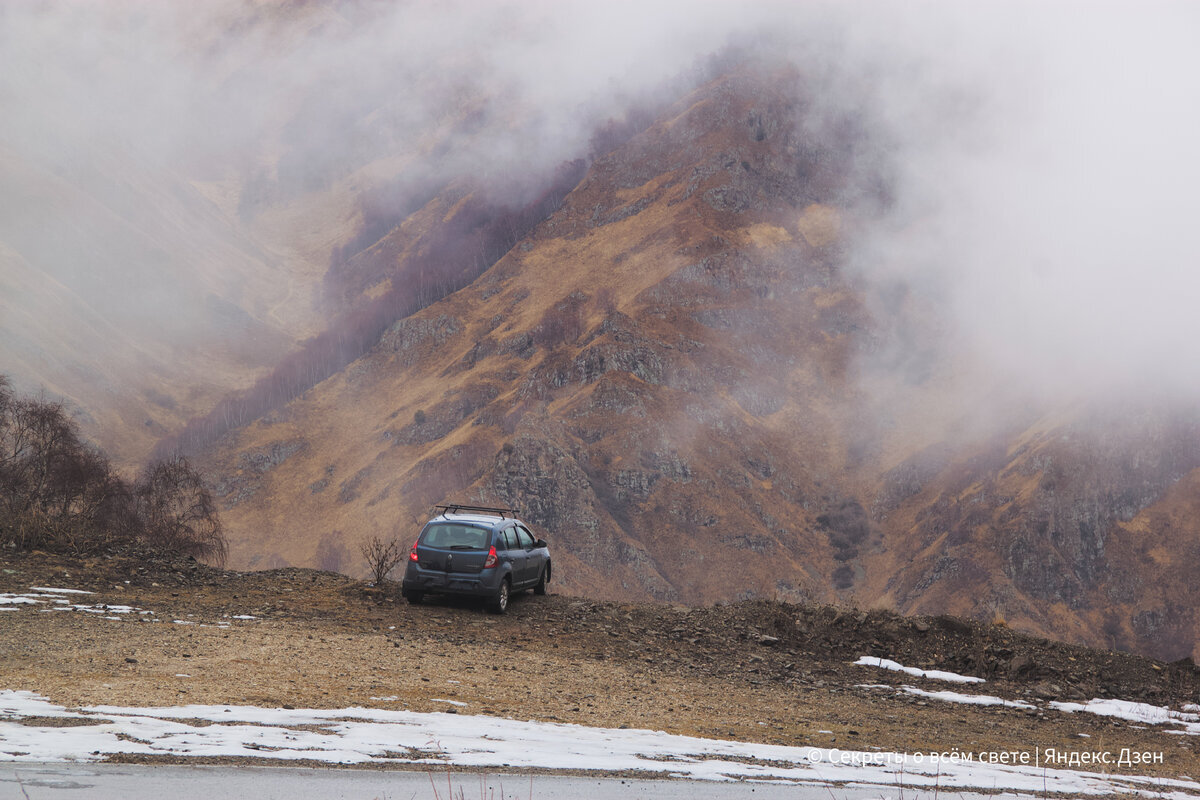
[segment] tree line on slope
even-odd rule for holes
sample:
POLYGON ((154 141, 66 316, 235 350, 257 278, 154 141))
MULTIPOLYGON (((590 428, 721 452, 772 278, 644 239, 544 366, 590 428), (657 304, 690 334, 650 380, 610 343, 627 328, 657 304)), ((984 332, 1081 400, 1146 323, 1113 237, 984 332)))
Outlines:
POLYGON ((393 323, 468 285, 560 205, 564 196, 582 179, 583 161, 563 165, 548 188, 527 204, 517 207, 473 197, 452 218, 426 236, 421 253, 412 260, 392 267, 393 285, 379 296, 359 303, 334 317, 325 331, 305 341, 250 388, 223 397, 210 412, 189 420, 183 428, 159 441, 151 457, 163 459, 204 449, 229 431, 242 426, 287 403, 340 370, 370 350, 393 323))
POLYGON ((119 545, 139 543, 156 549, 223 563, 227 553, 227 544, 214 499, 198 472, 182 456, 154 462, 132 483, 119 476, 104 453, 83 440, 63 404, 42 398, 22 397, 13 392, 9 379, 0 374, 0 546, 24 550, 39 549, 80 554, 94 553, 119 545))
MULTIPOLYGON (((322 289, 326 307, 335 312, 326 330, 306 340, 249 388, 224 396, 209 412, 195 417, 157 443, 150 457, 160 460, 202 451, 225 435, 287 404, 368 352, 393 324, 470 284, 560 207, 566 197, 582 180, 590 163, 620 147, 649 127, 674 98, 720 74, 737 58, 729 54, 700 68, 695 75, 680 77, 670 91, 632 101, 626 112, 595 127, 585 157, 561 163, 545 179, 545 184, 535 189, 528 185, 504 196, 505 181, 496 179, 492 191, 471 191, 453 215, 423 235, 417 254, 398 264, 388 252, 371 250, 407 217, 446 189, 436 178, 404 179, 366 193, 359 199, 363 227, 347 242, 334 248, 322 289), (373 299, 361 296, 365 277, 369 286, 390 278, 390 287, 373 299)), ((513 176, 507 183, 520 184, 522 176, 513 176)))

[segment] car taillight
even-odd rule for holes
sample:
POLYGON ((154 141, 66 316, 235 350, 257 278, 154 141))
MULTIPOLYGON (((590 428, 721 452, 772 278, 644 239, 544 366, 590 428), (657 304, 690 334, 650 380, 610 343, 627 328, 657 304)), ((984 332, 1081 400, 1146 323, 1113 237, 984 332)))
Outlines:
POLYGON ((494 567, 498 560, 497 552, 495 546, 492 546, 489 550, 484 565, 485 568, 494 567))
POLYGON ((410 551, 409 559, 414 562, 418 561, 417 544, 415 541, 410 551))

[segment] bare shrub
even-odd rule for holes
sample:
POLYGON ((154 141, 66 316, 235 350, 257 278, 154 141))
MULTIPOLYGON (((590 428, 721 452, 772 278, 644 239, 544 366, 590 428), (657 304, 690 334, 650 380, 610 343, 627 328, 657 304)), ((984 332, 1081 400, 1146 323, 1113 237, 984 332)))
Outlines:
POLYGON ((381 585, 387 578, 390 572, 404 559, 406 552, 399 542, 394 538, 384 542, 378 535, 373 535, 364 541, 360 546, 360 551, 367 562, 375 585, 381 585))

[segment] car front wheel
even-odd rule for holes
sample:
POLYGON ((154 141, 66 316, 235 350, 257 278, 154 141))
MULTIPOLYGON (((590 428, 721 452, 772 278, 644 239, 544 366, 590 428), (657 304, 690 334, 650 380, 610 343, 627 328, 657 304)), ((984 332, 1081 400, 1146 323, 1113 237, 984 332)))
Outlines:
POLYGON ((409 603, 414 605, 422 603, 423 598, 423 593, 418 591, 409 591, 404 593, 404 596, 409 603))
POLYGON ((498 614, 505 614, 509 603, 510 587, 509 581, 506 577, 501 583, 496 593, 491 599, 489 606, 492 612, 498 614))
POLYGON ((534 594, 539 595, 545 595, 547 591, 547 583, 549 579, 549 574, 550 568, 548 564, 542 568, 538 582, 534 588, 534 594))

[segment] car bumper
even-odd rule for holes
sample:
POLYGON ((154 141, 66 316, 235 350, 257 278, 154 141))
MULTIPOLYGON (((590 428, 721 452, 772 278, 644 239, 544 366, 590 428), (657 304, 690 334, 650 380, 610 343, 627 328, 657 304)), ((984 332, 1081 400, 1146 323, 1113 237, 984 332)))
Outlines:
POLYGON ((477 596, 490 596, 496 593, 501 577, 496 569, 486 569, 479 573, 460 573, 426 569, 411 563, 406 570, 402 583, 402 590, 477 596))

